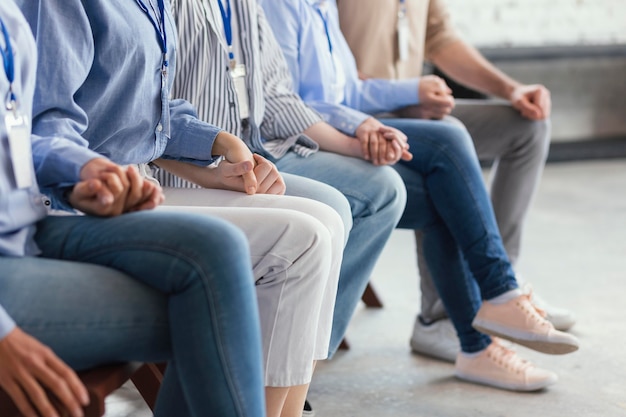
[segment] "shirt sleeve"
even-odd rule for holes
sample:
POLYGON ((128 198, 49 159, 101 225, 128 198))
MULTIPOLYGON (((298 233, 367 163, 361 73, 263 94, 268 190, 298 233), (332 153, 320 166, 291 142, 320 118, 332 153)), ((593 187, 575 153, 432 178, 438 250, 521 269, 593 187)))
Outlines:
POLYGON ((48 0, 38 2, 34 1, 20 7, 30 24, 35 38, 41 33, 46 39, 37 43, 38 62, 37 79, 47 81, 36 83, 33 108, 32 145, 34 163, 38 182, 42 189, 71 186, 79 180, 80 170, 85 163, 94 158, 102 156, 88 148, 88 143, 81 135, 87 127, 87 116, 73 99, 89 73, 94 51, 90 26, 79 0, 48 0), (65 30, 72 26, 72 31, 65 30))
POLYGON ((301 133, 312 125, 322 120, 319 114, 306 105, 294 90, 292 79, 289 73, 289 69, 279 45, 261 7, 257 5, 260 49, 260 64, 265 102, 265 113, 261 128, 262 136, 267 139, 286 138, 301 133))
POLYGON ((15 328, 16 324, 0 304, 0 341, 11 332, 15 328))
POLYGON ((441 48, 451 43, 461 39, 458 33, 454 28, 447 8, 443 0, 431 0, 429 5, 426 32, 425 45, 425 57, 428 59, 441 48))
POLYGON ((371 114, 393 111, 411 105, 415 105, 419 104, 419 78, 412 78, 404 80, 368 79, 359 82, 360 86, 359 90, 358 107, 361 111, 371 114))
POLYGON ((172 159, 187 162, 201 166, 207 166, 214 162, 215 158, 212 154, 212 150, 216 137, 223 129, 202 121, 198 119, 197 111, 190 103, 185 100, 180 99, 170 100, 171 139, 167 144, 165 151, 161 156, 165 159, 172 159))

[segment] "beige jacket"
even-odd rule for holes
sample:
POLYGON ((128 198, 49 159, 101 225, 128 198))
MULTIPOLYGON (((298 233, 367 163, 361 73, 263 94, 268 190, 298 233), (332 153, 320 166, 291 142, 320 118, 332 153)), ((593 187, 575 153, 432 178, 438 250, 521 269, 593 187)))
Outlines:
POLYGON ((341 28, 355 56, 359 70, 366 76, 380 78, 402 78, 417 77, 421 75, 423 62, 440 48, 459 39, 457 32, 453 29, 448 12, 443 0, 406 0, 406 5, 410 31, 408 60, 399 61, 397 23, 401 0, 337 0, 339 12, 341 28))

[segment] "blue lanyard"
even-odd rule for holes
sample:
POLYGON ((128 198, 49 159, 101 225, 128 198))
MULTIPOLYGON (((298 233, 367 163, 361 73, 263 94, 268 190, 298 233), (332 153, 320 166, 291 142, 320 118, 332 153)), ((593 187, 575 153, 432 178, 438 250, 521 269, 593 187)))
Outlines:
POLYGON ((148 8, 142 0, 136 0, 136 1, 140 7, 148 16, 159 36, 161 50, 163 55, 163 65, 164 69, 169 65, 167 53, 168 52, 167 43, 167 37, 165 21, 165 11, 164 0, 157 0, 159 14, 158 21, 153 18, 148 8))
POLYGON ((229 48, 228 55, 229 53, 229 58, 232 62, 234 60, 234 56, 232 44, 232 14, 231 9, 230 0, 226 0, 226 8, 225 10, 221 0, 217 0, 220 10, 221 15, 223 22, 224 28, 227 44, 229 48))
POLYGON ((321 18, 323 22, 326 35, 328 43, 330 53, 332 54, 333 50, 333 48, 328 25, 327 18, 322 11, 319 6, 320 3, 317 3, 315 7, 317 12, 321 18))
POLYGON ((0 48, 0 52, 3 60, 5 73, 9 82, 9 102, 16 102, 16 97, 12 89, 12 87, 14 80, 14 59, 12 47, 9 34, 4 22, 0 18, 0 24, 5 41, 6 49, 0 48))

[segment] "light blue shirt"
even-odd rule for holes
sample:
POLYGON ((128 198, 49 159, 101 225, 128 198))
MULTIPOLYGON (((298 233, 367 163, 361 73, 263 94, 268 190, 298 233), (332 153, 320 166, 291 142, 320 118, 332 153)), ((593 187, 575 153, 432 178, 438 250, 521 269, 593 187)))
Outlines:
POLYGON ((360 124, 373 114, 392 111, 410 105, 418 104, 418 93, 419 79, 397 80, 369 79, 360 81, 354 58, 340 29, 337 9, 335 0, 260 0, 268 20, 282 48, 293 77, 294 86, 304 101, 319 112, 330 125, 352 136, 360 124), (343 71, 344 77, 338 76, 338 71, 343 71), (338 87, 342 88, 341 92, 337 91, 338 87))
MULTIPOLYGON (((9 146, 7 128, 4 121, 7 111, 4 101, 9 90, 9 82, 2 67, 0 71, 0 96, 2 100, 0 104, 0 256, 18 256, 36 254, 38 250, 34 242, 35 223, 45 216, 46 211, 35 181, 29 188, 17 188, 9 146)), ((20 104, 19 111, 29 117, 35 83, 35 71, 36 59, 34 41, 27 25, 13 1, 0 1, 0 15, 9 33, 14 54, 15 78, 13 85, 13 90, 20 104)), ((0 339, 7 335, 16 325, 0 304, 0 339)), ((0 48, 5 49, 4 37, 0 34, 0 48)), ((30 163, 31 173, 35 177, 34 168, 30 163)))
POLYGON ((142 0, 149 11, 150 17, 141 9, 138 0, 15 0, 30 24, 36 39, 39 62, 33 110, 33 134, 49 140, 48 157, 42 160, 40 169, 49 173, 39 185, 47 186, 51 183, 71 183, 75 181, 81 166, 94 156, 54 140, 60 136, 97 152, 120 164, 145 163, 160 157, 207 165, 215 161, 211 152, 215 138, 221 129, 198 120, 195 109, 186 101, 168 99, 176 64, 176 32, 170 13, 169 1, 165 0, 165 29, 167 36, 168 58, 167 77, 162 79, 163 57, 159 34, 149 17, 159 22, 157 0, 142 0), (54 166, 58 160, 54 155, 62 155, 71 168, 64 172, 55 171, 54 166))

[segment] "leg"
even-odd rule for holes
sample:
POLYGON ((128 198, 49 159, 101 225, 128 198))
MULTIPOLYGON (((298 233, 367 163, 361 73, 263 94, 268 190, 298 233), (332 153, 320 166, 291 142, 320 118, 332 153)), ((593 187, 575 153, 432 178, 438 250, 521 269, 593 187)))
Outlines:
MULTIPOLYGON (((333 322, 333 327, 329 351, 330 357, 334 354, 342 340, 351 317, 364 291, 375 263, 404 209, 406 194, 401 180, 391 168, 374 166, 365 161, 326 152, 319 152, 306 158, 299 157, 291 152, 275 163, 281 171, 314 179, 334 187, 348 199, 352 213, 353 224, 345 250, 340 276, 333 322)), ((328 198, 324 195, 313 194, 308 197, 324 202, 328 198)))
MULTIPOLYGON (((162 209, 187 210, 200 210, 228 220, 240 227, 246 233, 252 252, 254 275, 258 283, 271 282, 283 279, 287 275, 291 277, 311 277, 319 283, 328 282, 323 299, 317 332, 317 341, 309 344, 315 347, 314 360, 326 359, 336 294, 337 281, 341 264, 345 235, 342 222, 336 211, 324 204, 309 199, 287 196, 260 195, 250 196, 241 193, 221 190, 165 188, 166 202, 173 205, 162 209), (312 253, 308 258, 302 255, 305 235, 323 235, 324 228, 330 236, 330 248, 325 249, 330 252, 324 256, 324 261, 318 261, 312 253), (303 223, 299 228, 280 229, 280 225, 286 223, 303 223), (331 265, 328 273, 323 272, 327 261, 331 265), (280 236, 280 241, 269 239, 268 235, 280 236), (243 210, 247 210, 248 216, 238 215, 243 210), (261 211, 258 215, 251 214, 250 210, 261 211), (266 228, 273 228, 270 233, 266 228)), ((347 205, 346 199, 329 186, 305 179, 311 193, 319 186, 325 191, 330 191, 327 195, 339 209, 347 205)), ((295 310, 304 311, 304 306, 300 306, 295 310)), ((302 343, 308 346, 309 342, 302 339, 302 343)))
POLYGON ((479 100, 458 100, 452 115, 460 120, 468 130, 474 142, 479 159, 494 160, 490 176, 490 193, 494 211, 505 248, 513 265, 517 261, 520 250, 524 222, 538 185, 547 158, 550 138, 550 120, 538 121, 527 120, 509 105, 499 102, 479 100))
POLYGON ((43 292, 54 300, 50 305, 65 299, 64 305, 74 305, 70 318, 61 317, 56 324, 41 326, 49 335, 41 338, 58 338, 60 343, 48 342, 69 354, 75 367, 81 368, 100 362, 137 360, 162 360, 171 358, 170 345, 174 355, 172 365, 178 369, 181 379, 173 384, 182 386, 183 397, 178 397, 175 404, 164 404, 173 410, 185 400, 195 416, 210 410, 221 415, 237 416, 255 414, 263 403, 260 355, 255 346, 261 345, 245 241, 237 230, 221 221, 187 216, 141 212, 109 219, 82 217, 53 217, 40 222, 36 238, 44 257, 99 264, 117 268, 138 279, 167 297, 167 309, 153 316, 154 308, 122 281, 96 275, 86 275, 82 272, 70 274, 62 267, 55 282, 51 280, 46 269, 45 281, 54 289, 43 292))

